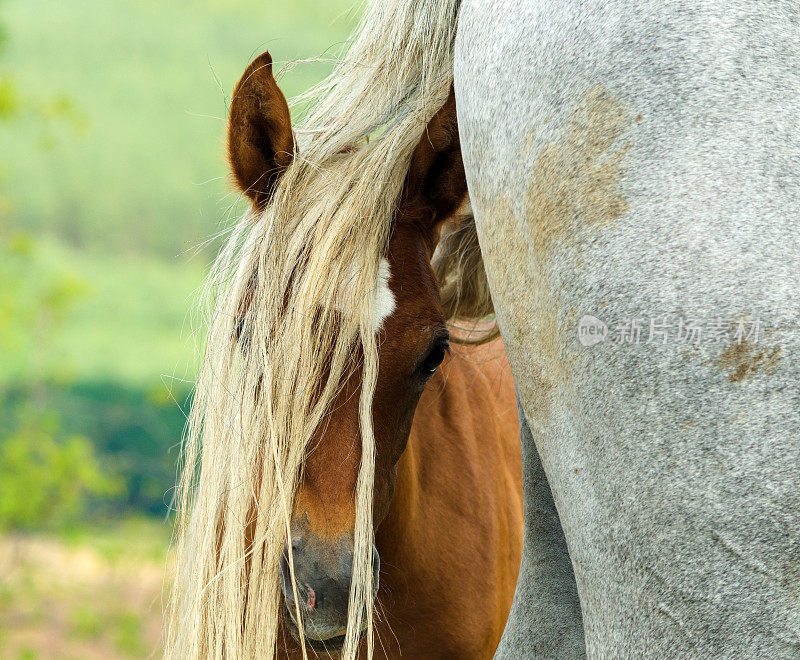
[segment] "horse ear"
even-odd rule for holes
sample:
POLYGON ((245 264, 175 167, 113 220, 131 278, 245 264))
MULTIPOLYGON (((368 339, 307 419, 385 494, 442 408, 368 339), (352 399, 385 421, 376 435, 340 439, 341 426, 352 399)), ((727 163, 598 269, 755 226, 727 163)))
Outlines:
POLYGON ((443 221, 453 216, 467 197, 467 187, 459 140, 454 91, 452 87, 446 102, 430 121, 413 153, 405 185, 404 196, 410 202, 420 202, 434 211, 433 224, 438 225, 443 221))
POLYGON ((280 176, 293 160, 295 145, 288 105, 274 78, 272 70, 272 58, 268 52, 264 52, 249 65, 234 89, 229 113, 228 130, 228 157, 233 174, 239 187, 253 202, 257 208, 263 208, 269 200, 280 176))

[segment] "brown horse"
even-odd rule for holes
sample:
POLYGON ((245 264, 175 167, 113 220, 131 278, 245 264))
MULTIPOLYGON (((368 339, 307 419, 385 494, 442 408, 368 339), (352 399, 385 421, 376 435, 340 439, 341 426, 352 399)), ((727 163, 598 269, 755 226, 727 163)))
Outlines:
MULTIPOLYGON (((396 214, 379 287, 379 371, 373 406, 376 461, 374 488, 375 565, 377 656, 415 658, 491 658, 502 634, 516 583, 522 544, 522 499, 519 433, 513 382, 500 341, 477 348, 451 347, 431 260, 444 223, 453 219, 468 196, 460 153, 453 94, 429 125, 413 155, 396 214)), ((279 654, 298 655, 296 613, 299 609, 308 646, 332 652, 341 646, 347 622, 355 517, 354 493, 361 457, 358 414, 361 373, 355 372, 345 381, 307 456, 292 510, 291 535, 296 591, 292 585, 286 549, 281 568, 285 606, 279 654)), ((266 52, 249 66, 234 91, 230 113, 229 156, 236 182, 258 208, 268 200, 278 178, 293 157, 294 145, 288 106, 272 75, 271 57, 266 52)))

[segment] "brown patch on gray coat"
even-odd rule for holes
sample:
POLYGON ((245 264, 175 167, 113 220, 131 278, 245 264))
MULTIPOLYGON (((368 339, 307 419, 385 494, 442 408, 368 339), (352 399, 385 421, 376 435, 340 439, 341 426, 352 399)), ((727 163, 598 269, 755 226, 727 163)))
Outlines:
POLYGON ((766 348, 759 351, 757 346, 748 340, 737 343, 733 343, 718 356, 719 368, 728 372, 728 378, 731 383, 737 383, 753 376, 758 372, 771 373, 776 369, 781 357, 781 347, 766 348))
POLYGON ((547 249, 555 239, 563 239, 582 227, 602 227, 621 217, 630 207, 617 187, 624 173, 624 160, 632 143, 628 142, 609 151, 632 123, 631 115, 622 103, 601 86, 594 86, 584 93, 569 116, 561 139, 547 144, 541 149, 534 164, 526 196, 526 214, 538 248, 547 249))
MULTIPOLYGON (((494 199, 482 200, 483 212, 496 219, 484 244, 485 259, 495 271, 494 280, 509 283, 505 304, 507 318, 519 317, 519 323, 507 323, 504 328, 506 343, 512 353, 517 343, 511 333, 514 327, 530 328, 528 350, 520 359, 529 364, 529 377, 518 383, 523 398, 533 406, 536 418, 533 423, 547 421, 553 397, 553 391, 569 382, 569 356, 564 354, 562 334, 559 330, 559 314, 563 306, 557 291, 552 291, 552 248, 572 240, 581 232, 597 230, 620 218, 630 207, 618 187, 625 173, 625 162, 631 143, 616 144, 634 122, 626 106, 602 86, 593 86, 581 95, 566 120, 559 138, 540 147, 535 156, 524 199, 524 221, 519 224, 513 216, 512 204, 502 195, 494 199), (520 275, 520 268, 527 270, 523 279, 520 275), (524 240, 526 231, 530 239, 524 240)), ((537 134, 533 129, 522 142, 521 151, 523 159, 535 151, 537 134)), ((571 319, 576 315, 573 309, 565 315, 571 319)))

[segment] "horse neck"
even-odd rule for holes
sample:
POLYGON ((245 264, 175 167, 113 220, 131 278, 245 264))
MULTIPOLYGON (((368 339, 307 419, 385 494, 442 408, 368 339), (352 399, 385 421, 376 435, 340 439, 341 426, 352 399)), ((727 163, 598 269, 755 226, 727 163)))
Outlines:
POLYGON ((499 339, 482 346, 453 346, 452 354, 428 384, 418 406, 406 448, 396 467, 395 491, 386 517, 375 533, 379 541, 400 546, 423 524, 417 517, 422 508, 437 505, 430 501, 431 496, 451 497, 452 490, 438 483, 432 484, 432 470, 446 479, 463 481, 475 469, 474 461, 482 461, 483 470, 494 470, 492 487, 502 488, 498 483, 506 479, 514 479, 520 468, 516 405, 512 376, 502 343, 499 339), (467 409, 474 411, 468 418, 476 421, 453 417, 453 411, 463 411, 467 409))

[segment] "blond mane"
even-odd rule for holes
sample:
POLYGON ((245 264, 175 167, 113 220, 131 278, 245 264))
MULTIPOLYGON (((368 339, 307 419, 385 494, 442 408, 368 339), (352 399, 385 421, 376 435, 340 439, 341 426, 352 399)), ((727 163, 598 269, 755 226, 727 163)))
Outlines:
MULTIPOLYGON (((280 609, 279 558, 289 533, 289 517, 309 440, 326 415, 344 375, 353 368, 364 370, 359 409, 362 455, 357 487, 354 560, 348 626, 341 657, 354 659, 362 626, 367 626, 368 655, 372 657, 372 510, 374 459, 372 401, 378 369, 373 309, 379 262, 386 251, 394 212, 413 151, 428 121, 444 102, 450 89, 458 0, 397 0, 369 5, 347 53, 330 77, 300 100, 314 103, 298 134, 299 154, 280 180, 270 203, 260 215, 241 218, 215 263, 206 288, 211 302, 206 346, 185 441, 176 498, 177 574, 170 605, 166 656, 177 658, 274 658, 280 609)), ((448 315, 461 318, 491 309, 472 223, 457 240, 445 240, 437 258, 437 273, 443 280, 448 315)))

